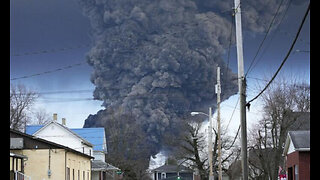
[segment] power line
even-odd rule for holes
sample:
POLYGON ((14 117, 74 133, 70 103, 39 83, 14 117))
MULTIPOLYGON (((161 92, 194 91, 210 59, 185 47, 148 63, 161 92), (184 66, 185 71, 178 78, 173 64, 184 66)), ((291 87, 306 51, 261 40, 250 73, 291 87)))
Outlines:
POLYGON ((240 98, 238 98, 238 99, 232 113, 229 121, 227 125, 226 129, 228 129, 230 123, 233 117, 234 113, 237 108, 238 103, 240 98))
POLYGON ((265 35, 262 41, 259 46, 257 51, 253 59, 250 64, 246 74, 245 73, 245 77, 246 77, 250 70, 256 58, 259 53, 261 48, 265 41, 270 31, 275 19, 279 12, 281 6, 284 1, 285 0, 281 0, 281 1, 274 16, 273 15, 273 19, 272 19, 265 35))
POLYGON ((76 90, 62 91, 54 91, 40 92, 36 93, 40 95, 45 94, 58 94, 73 93, 85 93, 92 92, 95 90, 93 89, 87 89, 85 90, 76 90))
POLYGON ((33 77, 37 76, 41 76, 42 75, 56 72, 64 70, 69 69, 85 64, 85 62, 79 62, 81 63, 77 63, 70 65, 66 66, 51 70, 39 73, 28 75, 20 77, 13 78, 9 79, 12 81, 20 79, 24 79, 33 77))
POLYGON ((282 62, 280 66, 274 75, 268 83, 264 88, 259 94, 249 101, 247 102, 246 106, 249 107, 250 107, 250 103, 259 97, 269 86, 275 78, 281 69, 288 58, 297 40, 302 28, 308 14, 310 10, 310 2, 307 9, 307 10, 302 21, 300 25, 297 33, 293 42, 292 43, 290 48, 286 56, 282 62))
POLYGON ((234 144, 236 140, 236 139, 238 136, 241 126, 240 124, 239 127, 237 131, 236 136, 235 136, 233 141, 230 146, 230 147, 224 149, 227 150, 231 149, 231 146, 232 148, 234 144))
POLYGON ((37 55, 40 54, 57 53, 64 51, 75 49, 77 49, 85 47, 90 47, 90 44, 83 44, 85 45, 80 45, 68 47, 59 48, 55 48, 47 50, 40 50, 31 52, 17 53, 13 54, 12 56, 16 57, 19 56, 37 55))
POLYGON ((276 29, 274 33, 272 35, 268 44, 264 49, 260 56, 253 65, 251 69, 251 72, 259 62, 265 53, 268 48, 269 48, 272 41, 276 34, 279 32, 279 28, 283 21, 285 16, 286 16, 286 15, 291 4, 292 0, 289 0, 287 7, 280 20, 279 24, 276 29))
POLYGON ((47 99, 42 100, 43 103, 59 103, 68 102, 83 101, 93 101, 97 99, 91 98, 80 98, 78 99, 73 99, 59 100, 55 100, 51 101, 45 100, 47 99))

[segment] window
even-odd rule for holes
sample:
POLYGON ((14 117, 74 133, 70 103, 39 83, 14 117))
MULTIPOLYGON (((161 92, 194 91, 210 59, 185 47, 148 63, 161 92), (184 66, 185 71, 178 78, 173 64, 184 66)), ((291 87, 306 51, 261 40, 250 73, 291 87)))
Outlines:
POLYGON ((164 173, 161 173, 161 179, 165 179, 166 177, 166 173, 162 172, 164 173))
POLYGON ((85 171, 83 171, 83 180, 85 180, 85 171))
POLYGON ((67 175, 66 179, 69 180, 70 180, 70 168, 67 167, 67 175))
POLYGON ((75 180, 75 173, 73 168, 73 180, 75 180))
POLYGON ((298 173, 299 170, 298 165, 296 165, 294 166, 295 180, 299 180, 299 171, 298 173))
POLYGON ((80 170, 78 170, 78 180, 80 180, 80 170))

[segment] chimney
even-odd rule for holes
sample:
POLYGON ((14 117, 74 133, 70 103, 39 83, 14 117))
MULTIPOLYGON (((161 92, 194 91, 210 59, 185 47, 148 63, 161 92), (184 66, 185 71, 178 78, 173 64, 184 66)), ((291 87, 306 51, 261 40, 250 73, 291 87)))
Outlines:
POLYGON ((57 121, 57 113, 54 113, 53 116, 53 120, 56 121, 57 121))
POLYGON ((62 125, 66 126, 66 118, 62 118, 62 125))

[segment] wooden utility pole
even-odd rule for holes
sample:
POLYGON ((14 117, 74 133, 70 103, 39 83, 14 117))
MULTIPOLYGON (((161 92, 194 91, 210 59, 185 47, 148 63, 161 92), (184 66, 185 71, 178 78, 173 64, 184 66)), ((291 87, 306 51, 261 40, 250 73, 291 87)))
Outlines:
POLYGON ((212 145, 213 141, 212 140, 212 110, 210 106, 209 109, 209 119, 208 136, 208 145, 209 161, 209 165, 210 169, 209 176, 209 180, 214 180, 213 175, 213 162, 212 145))
POLYGON ((238 60, 238 83, 239 87, 240 105, 240 113, 241 135, 241 156, 242 174, 243 180, 248 180, 248 171, 247 150, 247 135, 246 114, 246 85, 244 73, 243 51, 242 44, 242 34, 241 15, 240 0, 234 0, 235 4, 234 15, 235 15, 236 33, 237 58, 238 60))
POLYGON ((221 92, 220 75, 220 67, 217 67, 217 83, 216 87, 217 99, 217 114, 218 136, 218 150, 219 172, 219 180, 222 180, 222 172, 221 149, 221 130, 220 113, 220 96, 221 92))

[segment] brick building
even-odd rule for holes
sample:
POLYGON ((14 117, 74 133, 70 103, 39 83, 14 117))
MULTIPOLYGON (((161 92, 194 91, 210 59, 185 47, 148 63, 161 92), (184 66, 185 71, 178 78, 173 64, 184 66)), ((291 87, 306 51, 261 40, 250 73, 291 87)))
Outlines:
POLYGON ((287 137, 284 149, 284 153, 282 154, 285 156, 285 160, 287 175, 287 180, 310 180, 310 131, 289 131, 287 137))

